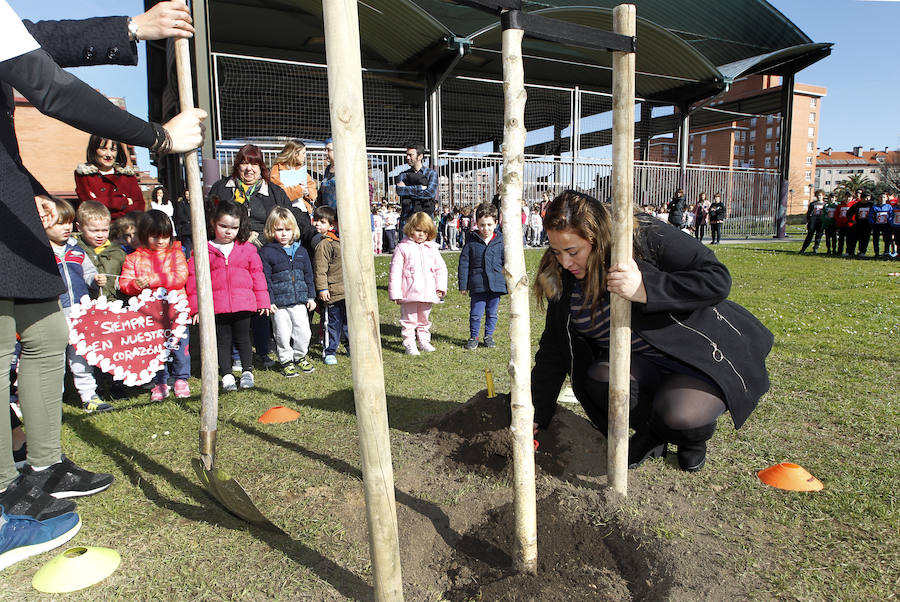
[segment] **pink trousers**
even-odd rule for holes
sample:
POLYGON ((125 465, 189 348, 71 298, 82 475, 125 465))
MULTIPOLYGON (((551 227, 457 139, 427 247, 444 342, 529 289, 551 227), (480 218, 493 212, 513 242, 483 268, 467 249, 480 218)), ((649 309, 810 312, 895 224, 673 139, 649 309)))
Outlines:
POLYGON ((401 313, 400 323, 401 325, 401 334, 404 346, 414 346, 416 342, 416 337, 421 342, 426 343, 430 343, 430 331, 431 323, 429 319, 432 303, 420 302, 400 303, 401 313))

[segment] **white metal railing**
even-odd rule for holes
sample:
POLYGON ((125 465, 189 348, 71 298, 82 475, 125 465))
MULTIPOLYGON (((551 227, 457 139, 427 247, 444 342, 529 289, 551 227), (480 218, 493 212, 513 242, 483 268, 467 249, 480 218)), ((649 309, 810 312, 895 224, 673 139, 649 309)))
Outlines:
MULTIPOLYGON (((636 206, 664 207, 678 187, 684 188, 689 203, 693 203, 703 191, 711 199, 714 193, 721 194, 728 210, 723 236, 730 237, 768 236, 773 233, 775 213, 779 203, 779 173, 771 170, 688 164, 683 183, 679 164, 635 161, 634 197, 636 206)), ((611 198, 612 163, 602 159, 527 155, 524 168, 524 202, 529 205, 540 203, 545 196, 551 198, 563 190, 574 188, 603 200, 611 198)), ((440 185, 439 197, 441 207, 472 207, 482 202, 489 202, 497 191, 502 173, 502 157, 496 153, 458 152, 445 151, 439 154, 437 167, 440 185)), ((372 201, 398 202, 394 187, 396 177, 406 169, 405 150, 372 148, 367 151, 372 201)), ((217 142, 216 155, 223 175, 230 174, 234 158, 242 143, 217 142)), ((324 148, 308 147, 307 152, 308 169, 315 175, 323 173, 326 164, 324 148)), ((271 165, 282 146, 282 142, 258 141, 267 165, 271 165)))

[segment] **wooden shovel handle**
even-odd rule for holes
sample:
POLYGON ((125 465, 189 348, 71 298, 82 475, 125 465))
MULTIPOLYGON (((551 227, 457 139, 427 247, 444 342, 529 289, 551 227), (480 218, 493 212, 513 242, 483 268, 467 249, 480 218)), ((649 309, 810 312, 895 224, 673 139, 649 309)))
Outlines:
MULTIPOLYGON (((201 399, 200 452, 207 469, 211 468, 215 453, 215 436, 209 436, 217 431, 218 371, 213 303, 207 241, 206 219, 197 151, 193 150, 183 155, 187 175, 194 245, 193 256, 200 318, 199 323, 202 372, 201 399)), ((194 100, 189 43, 187 39, 177 39, 175 43, 177 79, 181 111, 194 109, 194 100)))

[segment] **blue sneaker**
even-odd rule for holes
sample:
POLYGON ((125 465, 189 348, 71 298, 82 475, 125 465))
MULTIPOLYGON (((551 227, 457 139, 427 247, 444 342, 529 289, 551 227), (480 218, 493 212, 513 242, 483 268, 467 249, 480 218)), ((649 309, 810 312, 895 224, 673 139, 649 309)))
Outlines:
POLYGON ((6 514, 0 505, 0 571, 27 558, 56 548, 67 542, 77 534, 81 526, 80 516, 74 512, 39 521, 29 516, 6 514))
POLYGON ((324 363, 327 365, 335 365, 338 363, 335 355, 325 355, 323 359, 324 363))

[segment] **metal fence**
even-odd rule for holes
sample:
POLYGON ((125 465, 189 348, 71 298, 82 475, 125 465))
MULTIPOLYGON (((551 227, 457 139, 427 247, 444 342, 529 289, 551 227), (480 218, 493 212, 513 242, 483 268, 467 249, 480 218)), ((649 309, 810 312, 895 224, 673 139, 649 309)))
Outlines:
MULTIPOLYGON (((678 187, 684 188, 687 200, 692 203, 705 191, 710 199, 716 193, 720 193, 726 205, 728 218, 723 231, 724 237, 740 238, 773 235, 776 210, 779 204, 779 175, 772 170, 720 167, 704 165, 688 165, 683 181, 678 164, 635 161, 634 198, 635 206, 663 207, 678 187)), ((609 160, 550 156, 527 156, 524 166, 525 185, 523 198, 527 205, 539 204, 543 198, 551 198, 563 190, 574 188, 603 200, 611 199, 612 165, 609 160)), ((497 153, 441 152, 438 159, 440 207, 470 208, 492 199, 502 176, 502 157, 497 153)), ((373 148, 367 151, 371 200, 377 202, 397 202, 394 186, 397 176, 406 169, 405 150, 373 148)), ((230 173, 239 144, 219 141, 215 152, 223 175, 230 173)), ((313 175, 323 173, 326 164, 324 149, 309 147, 307 151, 307 167, 313 175)), ((267 164, 271 165, 282 146, 283 142, 257 141, 267 164)))

